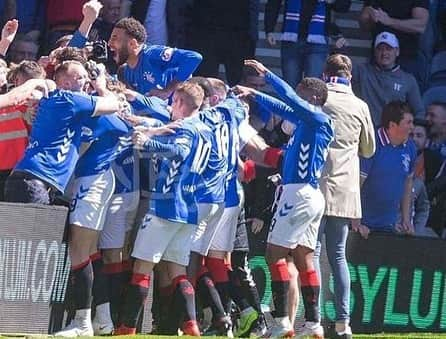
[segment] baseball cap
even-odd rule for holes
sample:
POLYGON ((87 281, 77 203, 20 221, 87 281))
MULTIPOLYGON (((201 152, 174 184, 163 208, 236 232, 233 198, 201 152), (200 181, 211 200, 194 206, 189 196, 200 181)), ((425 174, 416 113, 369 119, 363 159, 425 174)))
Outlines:
POLYGON ((381 32, 380 34, 376 36, 374 47, 378 46, 380 43, 384 43, 394 48, 399 48, 399 43, 397 38, 393 33, 385 32, 381 32))

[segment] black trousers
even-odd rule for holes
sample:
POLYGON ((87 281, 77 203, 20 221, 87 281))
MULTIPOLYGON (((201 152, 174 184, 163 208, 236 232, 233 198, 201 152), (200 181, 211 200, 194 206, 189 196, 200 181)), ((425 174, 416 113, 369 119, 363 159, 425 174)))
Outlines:
POLYGON ((6 180, 4 195, 5 193, 5 201, 9 202, 26 203, 34 203, 50 205, 54 203, 55 191, 45 182, 29 173, 16 171, 12 173, 6 180))
POLYGON ((223 64, 225 68, 226 78, 230 86, 234 86, 240 82, 242 75, 244 63, 245 59, 253 58, 255 50, 255 41, 253 41, 248 32, 238 32, 218 30, 194 30, 190 40, 191 48, 199 52, 203 55, 203 60, 195 74, 206 77, 219 77, 219 65, 223 64))

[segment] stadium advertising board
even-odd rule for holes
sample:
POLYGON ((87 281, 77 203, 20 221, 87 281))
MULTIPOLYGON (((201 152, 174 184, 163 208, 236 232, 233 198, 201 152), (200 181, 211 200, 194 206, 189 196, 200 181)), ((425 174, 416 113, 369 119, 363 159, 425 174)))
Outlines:
MULTIPOLYGON (((352 288, 350 304, 352 326, 355 333, 398 332, 446 332, 446 242, 436 239, 403 237, 385 234, 372 234, 367 241, 363 239, 355 233, 350 233, 347 248, 347 258, 351 275, 351 284, 352 288)), ((321 310, 324 322, 329 323, 335 322, 334 284, 326 256, 322 260, 321 268, 324 273, 321 310)), ((251 257, 250 262, 262 296, 262 304, 267 305, 271 303, 270 275, 263 256, 259 255, 251 257)), ((299 306, 298 321, 302 315, 302 305, 299 306)))
POLYGON ((69 270, 69 263, 66 259, 66 246, 62 242, 67 211, 65 207, 28 204, 16 204, 0 203, 0 333, 47 333, 50 320, 50 305, 63 302, 66 290, 69 270))

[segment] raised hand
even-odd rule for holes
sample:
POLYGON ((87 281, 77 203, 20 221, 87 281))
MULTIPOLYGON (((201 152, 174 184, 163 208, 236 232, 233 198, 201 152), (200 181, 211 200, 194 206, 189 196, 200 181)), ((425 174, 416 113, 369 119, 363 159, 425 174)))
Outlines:
POLYGON ((98 18, 101 8, 102 10, 103 5, 97 0, 91 0, 87 2, 83 5, 82 12, 84 19, 90 21, 88 22, 93 22, 98 18))
POLYGON ((256 60, 251 59, 249 60, 245 60, 244 63, 247 66, 254 68, 260 76, 265 76, 265 75, 268 71, 268 70, 263 64, 256 60))
POLYGON ((13 19, 8 21, 7 21, 5 25, 3 27, 1 35, 1 40, 3 40, 7 41, 11 44, 14 39, 18 30, 19 23, 17 19, 13 19))
POLYGON ((257 91, 252 88, 239 85, 236 86, 232 88, 233 92, 237 95, 238 98, 242 99, 249 98, 255 95, 256 92, 257 91))

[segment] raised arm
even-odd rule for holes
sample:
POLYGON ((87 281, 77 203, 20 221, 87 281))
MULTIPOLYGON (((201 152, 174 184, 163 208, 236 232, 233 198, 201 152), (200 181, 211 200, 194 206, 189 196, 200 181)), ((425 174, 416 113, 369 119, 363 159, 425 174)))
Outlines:
POLYGON ((249 98, 255 101, 259 105, 263 108, 272 112, 276 114, 284 119, 289 120, 295 123, 299 121, 298 117, 293 110, 293 109, 280 100, 269 95, 258 91, 252 88, 247 87, 238 85, 239 86, 234 87, 234 91, 242 98, 249 98))
POLYGON ((127 89, 125 93, 127 99, 130 104, 135 112, 136 115, 141 115, 141 113, 147 114, 161 121, 166 122, 170 120, 170 112, 167 103, 163 100, 157 97, 149 97, 141 94, 135 91, 127 89))
POLYGON ((1 33, 0 48, 0 55, 4 57, 5 57, 8 50, 16 35, 18 28, 19 24, 18 20, 14 19, 6 22, 3 28, 1 33))
POLYGON ((41 79, 30 79, 23 84, 0 96, 0 108, 12 105, 15 105, 23 103, 29 99, 33 97, 33 93, 36 89, 40 91, 45 95, 43 96, 48 96, 49 92, 55 89, 55 85, 53 81, 49 80, 41 79))
POLYGON ((90 0, 84 4, 82 9, 83 19, 78 29, 78 30, 81 34, 83 37, 88 38, 88 36, 90 32, 92 26, 98 17, 99 13, 103 6, 98 0, 90 0))
POLYGON ((318 124, 327 122, 327 117, 323 114, 321 109, 309 103, 301 98, 296 94, 295 90, 279 77, 270 71, 261 63, 255 60, 245 60, 245 65, 255 68, 260 75, 264 75, 265 79, 275 90, 284 103, 291 107, 294 112, 295 118, 291 119, 286 117, 287 120, 296 121, 296 119, 304 121, 309 124, 318 124))
MULTIPOLYGON (((142 131, 135 131, 133 135, 133 140, 135 144, 140 146, 150 152, 162 153, 170 157, 174 156, 178 156, 183 160, 187 157, 191 150, 192 144, 192 139, 190 135, 183 129, 178 129, 176 134, 171 136, 167 136, 157 135, 159 136, 150 135, 150 128, 146 132, 142 131)), ((172 132, 168 127, 165 134, 168 134, 172 132)))
POLYGON ((202 56, 197 52, 190 50, 180 49, 163 46, 150 46, 150 59, 155 63, 159 64, 162 68, 166 70, 172 68, 176 68, 176 72, 174 80, 179 81, 183 81, 187 80, 198 67, 202 60, 202 56))
POLYGON ((420 34, 424 32, 429 18, 429 13, 427 9, 422 7, 416 7, 412 9, 412 16, 407 19, 399 19, 391 17, 384 11, 381 9, 376 10, 376 19, 384 25, 392 28, 395 30, 404 32, 409 33, 418 33, 420 34))
POLYGON ((274 113, 275 114, 286 120, 288 120, 294 123, 298 123, 299 119, 291 107, 290 107, 280 100, 261 92, 257 92, 253 98, 257 104, 258 104, 263 108, 274 113))

